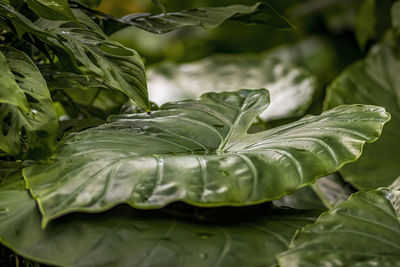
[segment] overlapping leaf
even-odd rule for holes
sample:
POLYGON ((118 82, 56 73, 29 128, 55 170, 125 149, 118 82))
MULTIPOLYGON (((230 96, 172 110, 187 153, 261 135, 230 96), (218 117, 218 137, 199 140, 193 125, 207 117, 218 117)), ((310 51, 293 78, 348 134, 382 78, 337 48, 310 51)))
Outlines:
POLYGON ((74 10, 74 14, 80 23, 79 25, 75 23, 66 21, 59 21, 40 19, 34 24, 25 17, 10 6, 4 3, 0 2, 0 16, 11 22, 18 31, 20 35, 27 33, 52 48, 54 52, 58 57, 60 62, 65 68, 78 73, 82 73, 96 79, 105 86, 111 89, 122 91, 144 109, 148 109, 149 106, 143 62, 137 52, 109 39, 91 19, 80 10, 74 10))
POLYGON ((14 105, 26 111, 29 110, 27 100, 23 91, 16 82, 14 75, 11 71, 8 65, 7 60, 2 52, 0 50, 0 103, 5 103, 14 105))
POLYGON ((172 102, 164 105, 150 116, 146 114, 137 114, 113 116, 107 124, 78 133, 65 139, 59 147, 55 161, 49 164, 36 164, 25 169, 24 173, 28 186, 38 202, 43 216, 43 225, 53 218, 75 211, 97 212, 124 202, 139 208, 158 208, 175 201, 181 201, 200 206, 248 205, 279 198, 313 182, 317 178, 336 171, 344 164, 358 158, 364 143, 374 141, 379 135, 385 122, 389 119, 389 115, 380 107, 355 105, 338 107, 319 116, 308 116, 294 123, 255 134, 246 134, 252 122, 268 105, 268 93, 265 89, 218 93, 207 93, 195 101, 172 102))
POLYGON ((119 19, 113 17, 94 10, 87 9, 101 17, 107 22, 115 24, 111 27, 114 31, 123 27, 131 25, 153 33, 165 33, 182 27, 193 26, 200 26, 206 29, 210 29, 218 26, 228 19, 236 20, 248 23, 254 23, 265 24, 276 28, 285 29, 293 28, 293 25, 285 17, 280 14, 268 4, 259 2, 251 6, 241 5, 233 5, 221 7, 206 7, 169 13, 164 13, 156 15, 152 15, 148 13, 136 13, 128 15, 119 19))
POLYGON ((328 109, 339 105, 357 103, 379 105, 384 107, 392 114, 392 120, 388 124, 382 136, 378 142, 370 146, 366 147, 360 160, 350 165, 346 166, 340 171, 346 180, 359 188, 376 188, 380 186, 386 186, 392 183, 400 174, 400 166, 399 162, 400 148, 399 131, 400 133, 400 77, 398 74, 400 71, 399 51, 384 44, 373 47, 367 58, 349 67, 329 86, 324 105, 328 109))
POLYGON ((4 64, 9 66, 13 76, 14 82, 18 87, 16 89, 21 90, 28 100, 26 104, 29 107, 27 111, 16 105, 10 104, 0 104, 0 138, 0 149, 10 155, 16 155, 20 153, 22 148, 29 149, 36 159, 51 153, 53 144, 58 133, 58 123, 56 113, 45 81, 41 74, 29 57, 25 54, 18 50, 10 48, 0 48, 8 62, 4 64))
POLYGON ((384 188, 363 192, 359 192, 353 195, 346 201, 322 215, 315 224, 307 226, 299 232, 292 242, 289 250, 281 254, 279 258, 279 265, 283 267, 310 266, 400 266, 400 225, 399 221, 400 215, 399 205, 400 194, 399 187, 391 189, 384 188))
POLYGON ((78 22, 75 17, 71 9, 70 8, 67 0, 50 0, 52 1, 44 0, 25 0, 28 4, 31 9, 40 17, 48 19, 58 20, 62 20, 78 22))
POLYGON ((213 217, 213 223, 177 219, 159 211, 138 211, 125 206, 121 206, 102 214, 73 214, 55 221, 44 230, 41 229, 41 216, 33 200, 22 183, 0 187, 0 242, 24 257, 52 265, 73 266, 230 266, 235 265, 270 266, 276 264, 275 255, 286 250, 296 229, 314 221, 319 212, 302 212, 287 210, 258 210, 257 216, 253 213, 247 214, 248 208, 244 211, 235 210, 231 218, 232 212, 225 209, 216 211, 218 218, 213 217), (217 222, 221 220, 229 223, 217 222))
POLYGON ((273 201, 273 204, 280 207, 288 207, 298 209, 313 209, 315 210, 328 209, 346 200, 350 196, 353 191, 350 189, 349 185, 340 180, 340 179, 336 173, 322 178, 318 179, 315 184, 302 188, 292 194, 283 197, 277 200, 273 201))
POLYGON ((317 87, 316 79, 311 74, 304 70, 291 64, 273 58, 269 55, 241 55, 237 56, 231 55, 217 55, 196 62, 179 65, 171 63, 164 63, 152 69, 148 73, 148 86, 150 99, 158 104, 162 104, 169 101, 198 98, 202 93, 216 91, 228 91, 237 88, 268 88, 271 95, 271 104, 267 111, 263 112, 260 117, 265 120, 302 116, 312 101, 313 94, 317 87))

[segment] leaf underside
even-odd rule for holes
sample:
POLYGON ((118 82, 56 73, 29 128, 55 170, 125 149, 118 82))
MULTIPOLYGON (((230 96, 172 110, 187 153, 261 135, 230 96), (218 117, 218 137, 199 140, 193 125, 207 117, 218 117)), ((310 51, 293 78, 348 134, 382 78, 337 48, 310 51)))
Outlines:
POLYGON ((247 90, 243 89, 235 92, 207 93, 195 101, 172 102, 164 105, 150 116, 144 113, 112 116, 107 124, 71 135, 60 144, 55 160, 49 164, 35 164, 23 170, 27 185, 38 202, 43 218, 44 227, 51 219, 73 211, 99 212, 123 202, 138 208, 158 208, 175 201, 181 201, 198 206, 241 206, 277 199, 313 182, 317 178, 336 171, 344 164, 358 158, 364 143, 374 141, 379 135, 385 122, 389 119, 389 115, 381 107, 356 105, 339 107, 317 116, 307 116, 297 122, 254 134, 246 134, 252 122, 266 108, 269 102, 267 89, 247 90))
POLYGON ((304 211, 258 209, 256 214, 249 213, 247 208, 242 212, 237 210, 229 212, 225 209, 206 211, 215 213, 212 217, 214 222, 203 222, 175 218, 160 211, 139 211, 122 205, 102 214, 72 214, 56 220, 44 230, 41 227, 41 215, 36 206, 35 202, 24 188, 23 183, 18 185, 0 188, 0 242, 24 257, 39 262, 52 265, 71 266, 229 266, 237 265, 268 266, 276 264, 276 255, 287 249, 291 238, 298 228, 314 221, 320 212, 304 211), (240 219, 235 215, 242 213, 240 219))

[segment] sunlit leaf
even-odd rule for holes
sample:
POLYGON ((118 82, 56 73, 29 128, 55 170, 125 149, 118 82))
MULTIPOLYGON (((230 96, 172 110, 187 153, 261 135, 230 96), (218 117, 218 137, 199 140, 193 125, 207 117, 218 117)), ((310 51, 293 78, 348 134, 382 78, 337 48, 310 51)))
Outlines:
POLYGON ((379 141, 372 145, 366 147, 361 158, 356 162, 347 166, 340 170, 345 180, 351 183, 358 188, 374 188, 391 184, 400 174, 400 166, 399 162, 400 148, 399 131, 400 133, 400 77, 400 63, 398 50, 392 48, 387 45, 382 44, 372 48, 366 59, 358 62, 345 69, 342 74, 332 82, 328 89, 327 95, 324 105, 326 110, 339 105, 356 103, 377 105, 385 107, 391 114, 392 118, 386 127, 379 141))
POLYGON ((365 142, 371 142, 377 139, 389 115, 381 107, 356 105, 342 106, 317 116, 307 116, 296 122, 254 134, 247 134, 248 129, 256 117, 269 105, 269 95, 266 89, 244 90, 233 92, 207 93, 197 100, 167 103, 149 116, 145 113, 113 116, 108 123, 67 137, 59 146, 55 160, 49 164, 35 164, 23 170, 27 184, 38 203, 43 216, 43 226, 52 219, 73 211, 99 212, 123 202, 138 208, 158 208, 175 201, 183 201, 190 204, 209 207, 230 205, 241 206, 277 199, 313 182, 317 178, 336 171, 344 164, 357 159, 365 142))
POLYGON ((158 104, 162 104, 169 101, 198 98, 202 93, 215 91, 217 92, 233 90, 237 88, 266 88, 270 91, 271 97, 271 104, 269 108, 259 116, 263 119, 267 120, 294 117, 303 115, 310 104, 317 85, 315 77, 303 69, 271 57, 273 56, 268 54, 263 56, 257 55, 218 55, 203 59, 199 61, 180 65, 168 62, 163 63, 148 71, 148 81, 149 95, 150 99, 158 104))

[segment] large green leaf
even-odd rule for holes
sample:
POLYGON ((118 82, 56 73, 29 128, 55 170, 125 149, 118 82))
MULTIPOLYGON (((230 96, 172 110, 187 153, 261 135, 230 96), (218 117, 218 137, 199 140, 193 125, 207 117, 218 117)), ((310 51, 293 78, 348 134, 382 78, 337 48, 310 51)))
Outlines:
POLYGON ((20 153, 23 147, 29 150, 29 152, 36 158, 47 156, 51 153, 53 144, 58 133, 58 122, 55 110, 45 81, 38 69, 28 56, 20 51, 15 49, 4 47, 0 49, 4 54, 14 78, 19 87, 27 97, 29 107, 28 111, 23 110, 16 106, 11 104, 4 104, 0 105, 0 122, 2 122, 0 126, 0 149, 7 154, 16 155, 20 153))
MULTIPOLYGON (((154 15, 147 13, 136 13, 125 16, 119 19, 85 7, 85 9, 94 13, 105 20, 105 24, 112 22, 113 25, 107 27, 111 28, 110 33, 122 28, 123 27, 132 25, 147 31, 154 33, 165 33, 182 27, 193 26, 199 26, 206 29, 210 29, 218 26, 228 19, 236 20, 248 23, 254 23, 265 24, 277 28, 284 29, 295 28, 285 17, 280 14, 268 4, 259 2, 251 6, 241 5, 232 5, 221 7, 206 7, 169 13, 165 13, 154 15)), ((78 7, 82 5, 77 3, 78 7)))
POLYGON ((35 37, 37 42, 41 42, 51 47, 53 51, 57 56, 60 64, 72 71, 79 73, 83 73, 101 83, 108 88, 121 91, 131 98, 144 109, 148 109, 149 105, 144 68, 143 62, 137 52, 109 39, 91 19, 80 10, 74 10, 74 14, 80 23, 79 25, 68 21, 59 21, 40 19, 34 23, 29 20, 10 6, 0 1, 0 18, 3 17, 12 22, 15 27, 19 30, 20 34, 26 33, 35 37))
POLYGON ((278 59, 271 58, 269 54, 261 56, 259 55, 218 55, 203 59, 199 61, 180 65, 168 62, 162 64, 152 69, 148 73, 148 81, 149 95, 150 99, 158 104, 162 104, 169 101, 197 98, 205 92, 233 90, 237 88, 266 88, 270 91, 271 97, 271 104, 267 111, 263 112, 260 117, 265 120, 302 116, 312 101, 313 94, 317 87, 316 79, 306 71, 289 63, 283 62, 278 59))
POLYGON ((296 229, 314 221, 318 212, 301 212, 289 210, 279 210, 259 209, 248 213, 248 208, 241 210, 236 209, 228 211, 224 209, 207 211, 219 217, 212 217, 214 222, 207 221, 207 217, 203 218, 204 222, 174 218, 160 211, 138 211, 125 206, 120 206, 108 212, 97 214, 73 214, 55 221, 44 230, 41 229, 41 215, 33 200, 21 184, 0 188, 0 242, 24 257, 43 263, 66 266, 234 266, 238 265, 261 266, 270 266, 276 264, 275 255, 286 250, 296 229))
POLYGON ((400 194, 399 187, 391 190, 386 187, 374 190, 355 193, 350 199, 321 215, 315 224, 307 226, 296 235, 290 246, 289 250, 281 254, 279 258, 279 263, 281 267, 311 266, 400 266, 400 214, 399 205, 400 194))
POLYGON ((26 111, 29 111, 27 100, 25 96, 24 92, 19 86, 15 80, 14 76, 10 69, 8 65, 7 60, 2 52, 0 50, 0 103, 4 103, 11 104, 17 106, 26 111))
POLYGON ((78 22, 75 17, 70 8, 67 0, 25 0, 28 4, 29 8, 33 10, 38 16, 43 18, 55 20, 62 20, 78 22))
POLYGON ((139 208, 158 208, 174 201, 182 201, 199 206, 242 206, 279 198, 315 181, 319 177, 332 173, 346 163, 357 159, 365 142, 371 142, 377 139, 389 115, 381 107, 356 105, 339 107, 317 116, 308 116, 294 123, 255 134, 246 134, 253 121, 268 105, 269 95, 266 89, 243 90, 237 92, 207 93, 195 101, 172 102, 164 105, 150 116, 145 113, 113 116, 108 123, 67 137, 59 146, 55 160, 49 164, 36 164, 24 170, 27 185, 37 200, 43 216, 43 225, 53 218, 75 211, 97 212, 124 202, 139 208))
POLYGON ((391 184, 400 174, 400 166, 399 162, 400 148, 399 131, 400 133, 400 75, 399 77, 400 67, 399 52, 385 44, 381 44, 372 48, 367 58, 354 64, 346 69, 339 77, 332 82, 328 89, 327 95, 324 105, 326 110, 339 105, 357 103, 379 105, 384 107, 392 114, 392 120, 388 124, 382 136, 378 142, 370 146, 366 147, 361 158, 356 162, 345 167, 340 171, 344 178, 358 188, 374 188, 391 184))

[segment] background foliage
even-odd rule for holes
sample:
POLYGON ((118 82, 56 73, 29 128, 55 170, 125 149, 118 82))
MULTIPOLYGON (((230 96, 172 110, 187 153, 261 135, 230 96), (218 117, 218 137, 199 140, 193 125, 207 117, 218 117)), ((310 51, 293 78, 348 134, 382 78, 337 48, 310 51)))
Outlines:
POLYGON ((388 0, 307 0, 303 1, 203 0, 174 1, 168 0, 78 0, 0 0, 0 266, 18 266, 22 263, 28 266, 265 266, 400 266, 399 192, 400 68, 399 40, 400 28, 400 2, 388 0))

